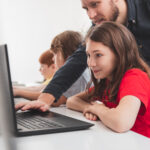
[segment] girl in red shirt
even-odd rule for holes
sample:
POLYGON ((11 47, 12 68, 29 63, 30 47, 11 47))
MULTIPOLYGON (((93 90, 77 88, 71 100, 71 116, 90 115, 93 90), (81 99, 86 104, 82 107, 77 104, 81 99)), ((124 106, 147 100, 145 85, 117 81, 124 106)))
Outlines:
POLYGON ((67 107, 78 111, 82 112, 87 119, 91 120, 95 120, 99 119, 109 128, 117 132, 124 132, 130 130, 130 129, 136 132, 145 136, 150 137, 150 72, 150 68, 139 55, 138 48, 135 40, 132 34, 123 25, 112 22, 103 22, 102 24, 94 27, 89 31, 86 37, 86 44, 87 62, 92 74, 92 80, 94 84, 94 87, 88 90, 69 98, 67 101, 67 107), (98 100, 102 103, 96 103, 98 102, 94 100, 98 100))

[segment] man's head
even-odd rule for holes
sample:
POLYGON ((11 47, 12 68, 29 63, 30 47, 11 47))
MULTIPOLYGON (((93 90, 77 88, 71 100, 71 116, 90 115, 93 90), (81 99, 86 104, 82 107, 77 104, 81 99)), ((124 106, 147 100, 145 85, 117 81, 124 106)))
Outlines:
POLYGON ((125 0, 81 0, 82 6, 82 8, 86 10, 87 14, 94 24, 100 24, 104 21, 115 21, 120 23, 124 23, 126 18, 126 4, 125 0))

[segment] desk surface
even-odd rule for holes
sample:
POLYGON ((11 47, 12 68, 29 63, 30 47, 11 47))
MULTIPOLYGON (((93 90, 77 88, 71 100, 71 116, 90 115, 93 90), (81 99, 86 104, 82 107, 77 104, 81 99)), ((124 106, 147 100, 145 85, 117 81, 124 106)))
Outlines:
MULTIPOLYGON (((34 150, 32 149, 39 150, 149 150, 150 148, 150 139, 138 134, 131 131, 129 131, 125 133, 116 133, 106 127, 99 121, 90 121, 86 120, 82 113, 76 112, 68 109, 67 110, 65 106, 62 106, 58 108, 51 108, 51 112, 52 111, 59 113, 76 118, 82 120, 90 122, 95 124, 94 126, 86 130, 76 131, 61 133, 57 133, 42 135, 34 136, 22 137, 16 138, 16 142, 18 149, 16 150, 34 150)), ((1 138, 0 137, 0 146, 2 142, 1 138)))

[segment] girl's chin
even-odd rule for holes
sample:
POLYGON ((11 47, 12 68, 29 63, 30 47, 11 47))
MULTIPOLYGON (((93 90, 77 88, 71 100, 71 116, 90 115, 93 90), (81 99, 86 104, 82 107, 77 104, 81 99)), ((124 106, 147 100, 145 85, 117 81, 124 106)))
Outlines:
POLYGON ((95 79, 100 80, 98 79, 103 79, 99 76, 95 76, 94 74, 95 79))
POLYGON ((95 79, 100 80, 105 79, 107 77, 98 76, 94 75, 95 79))

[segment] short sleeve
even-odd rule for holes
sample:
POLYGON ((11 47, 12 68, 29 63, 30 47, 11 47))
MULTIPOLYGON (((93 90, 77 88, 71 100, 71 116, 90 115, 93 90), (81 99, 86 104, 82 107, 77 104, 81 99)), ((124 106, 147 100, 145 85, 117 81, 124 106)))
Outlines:
POLYGON ((65 93, 62 94, 67 98, 68 98, 72 96, 85 90, 87 85, 87 81, 85 80, 83 76, 81 76, 65 93))
POLYGON ((150 81, 146 73, 138 69, 132 69, 128 71, 127 71, 124 76, 122 80, 119 88, 118 96, 119 102, 124 96, 131 95, 137 97, 142 103, 139 113, 144 114, 147 108, 150 97, 150 81))
POLYGON ((81 92, 85 90, 86 90, 88 82, 90 81, 90 74, 91 76, 89 69, 87 68, 75 83, 64 93, 63 94, 64 96, 68 98, 69 97, 81 92))

